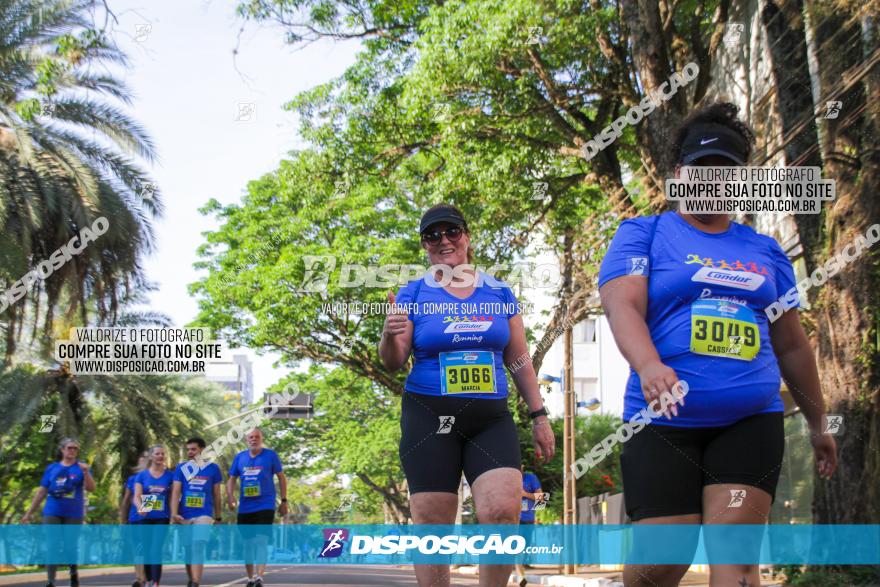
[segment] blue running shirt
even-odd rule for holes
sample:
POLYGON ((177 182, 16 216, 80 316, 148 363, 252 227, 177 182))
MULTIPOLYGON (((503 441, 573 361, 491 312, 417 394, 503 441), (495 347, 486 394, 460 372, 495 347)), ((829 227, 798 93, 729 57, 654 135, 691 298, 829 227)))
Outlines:
POLYGON ((142 499, 146 515, 138 514, 141 520, 148 519, 159 519, 170 518, 170 506, 171 492, 174 476, 172 470, 166 469, 160 477, 156 478, 152 476, 149 469, 145 469, 135 476, 134 483, 142 485, 142 499))
POLYGON ((248 513, 275 509, 275 493, 274 478, 277 473, 282 472, 282 465, 278 454, 274 451, 263 447, 255 457, 250 456, 249 450, 244 450, 236 455, 230 468, 229 475, 233 477, 240 477, 240 491, 238 513, 248 513))
POLYGON ((182 467, 187 463, 182 463, 176 468, 173 481, 181 483, 181 492, 179 513, 183 518, 188 520, 201 516, 213 517, 213 489, 216 484, 222 484, 222 474, 219 467, 214 463, 210 463, 195 473, 188 481, 182 467))
MULTIPOLYGON (((724 233, 712 234, 700 231, 674 212, 660 214, 650 251, 649 246, 656 216, 631 219, 621 223, 601 265, 599 276, 600 287, 621 276, 642 275, 649 277, 646 322, 662 362, 674 370, 679 378, 687 381, 689 390, 677 417, 653 419, 652 424, 686 427, 726 426, 751 415, 782 411, 779 367, 770 342, 769 321, 764 309, 795 285, 794 272, 790 261, 774 239, 733 221, 724 233)), ((642 393, 638 374, 631 369, 624 402, 624 420, 628 420, 647 404, 642 393)))
POLYGON ((40 484, 48 490, 48 495, 42 512, 42 516, 59 516, 77 518, 84 518, 84 475, 77 462, 67 467, 60 462, 49 464, 43 475, 40 484))
POLYGON ((462 299, 455 297, 438 284, 431 274, 427 273, 423 278, 411 281, 396 294, 397 304, 407 304, 409 319, 413 321, 413 341, 414 365, 405 382, 405 391, 433 396, 446 395, 468 398, 505 399, 508 393, 507 377, 503 361, 503 352, 508 344, 510 335, 509 320, 518 313, 517 302, 509 286, 482 273, 478 274, 477 285, 470 297, 462 299))

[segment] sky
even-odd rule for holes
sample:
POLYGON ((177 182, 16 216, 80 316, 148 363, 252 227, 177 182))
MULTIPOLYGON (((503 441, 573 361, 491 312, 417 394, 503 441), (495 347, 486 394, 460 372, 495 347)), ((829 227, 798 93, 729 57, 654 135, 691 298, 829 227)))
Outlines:
MULTIPOLYGON (((197 301, 189 295, 186 287, 201 275, 193 267, 197 247, 204 242, 202 231, 217 229, 214 219, 197 212, 212 197, 225 204, 241 201, 247 182, 275 169, 290 150, 304 146, 297 134, 297 118, 281 107, 297 94, 341 75, 354 61, 359 43, 319 42, 297 50, 285 44, 281 27, 242 22, 235 14, 236 1, 108 0, 119 22, 113 26, 114 41, 131 58, 128 68, 120 73, 135 97, 129 113, 145 128, 157 147, 158 161, 148 167, 165 205, 164 217, 154 222, 157 248, 145 261, 146 276, 159 287, 151 294, 149 308, 169 315, 177 327, 187 324, 197 313, 197 301)), ((259 356, 247 351, 253 361, 256 397, 288 371, 272 366, 277 356, 259 356)))

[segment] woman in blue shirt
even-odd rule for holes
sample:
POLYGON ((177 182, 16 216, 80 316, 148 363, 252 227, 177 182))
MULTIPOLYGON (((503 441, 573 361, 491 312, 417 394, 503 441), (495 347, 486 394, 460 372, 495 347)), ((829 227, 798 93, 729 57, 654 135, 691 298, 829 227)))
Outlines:
MULTIPOLYGON (((416 524, 453 524, 457 513, 459 484, 463 472, 472 489, 478 517, 481 524, 516 524, 519 517, 522 481, 520 450, 515 424, 507 407, 508 386, 505 365, 510 367, 515 384, 531 412, 537 457, 553 458, 554 441, 530 359, 522 320, 515 297, 508 286, 473 268, 468 226, 461 212, 455 206, 440 204, 427 210, 420 221, 421 246, 426 250, 431 268, 422 279, 411 281, 395 295, 389 292, 389 301, 405 308, 388 314, 379 346, 380 359, 389 371, 398 371, 413 354, 414 363, 406 381, 402 402, 400 455, 409 488, 412 517, 416 524)), ((415 565, 420 586, 449 586, 449 565, 415 565)), ((506 585, 512 565, 482 565, 480 575, 485 585, 506 585)))
MULTIPOLYGON (((795 308, 771 322, 765 309, 796 284, 791 263, 776 241, 722 215, 694 215, 670 211, 657 216, 627 220, 621 224, 601 265, 599 280, 601 300, 618 346, 631 367, 624 403, 624 421, 635 417, 654 400, 672 392, 679 380, 687 382, 687 395, 677 403, 663 403, 668 409, 623 445, 621 463, 627 512, 636 524, 766 524, 781 466, 784 446, 780 377, 785 379, 810 428, 819 474, 828 478, 837 466, 834 438, 823 433, 824 407, 815 360, 795 308)), ((719 102, 695 113, 680 127, 675 145, 678 177, 680 165, 725 167, 746 164, 754 138, 747 126, 737 119, 735 105, 719 102)), ((689 565, 627 565, 623 578, 626 585, 677 585, 689 565)), ((712 565, 712 584, 760 584, 757 564, 712 565)), ((724 548, 707 536, 707 549, 724 548)))
MULTIPOLYGON (((29 509, 22 519, 22 524, 27 524, 41 502, 45 497, 46 503, 42 512, 42 523, 48 525, 59 525, 82 524, 85 513, 84 491, 94 491, 96 485, 87 464, 78 460, 80 447, 78 442, 72 438, 64 438, 59 444, 60 460, 47 467, 29 509)), ((66 560, 72 560, 76 557, 75 550, 76 533, 64 532, 60 530, 48 530, 47 539, 47 549, 49 553, 57 552, 59 544, 63 552, 62 557, 66 560)), ((48 587, 53 587, 57 571, 57 564, 47 564, 48 587)), ((77 565, 70 563, 70 577, 71 587, 78 587, 77 565)))
POLYGON ((161 557, 167 526, 170 522, 170 503, 174 474, 166 465, 166 453, 163 445, 155 445, 148 449, 148 468, 138 474, 134 482, 134 501, 137 507, 137 512, 141 519, 140 525, 145 526, 158 525, 158 528, 143 528, 145 567, 145 574, 147 581, 147 587, 159 587, 162 573, 161 557))

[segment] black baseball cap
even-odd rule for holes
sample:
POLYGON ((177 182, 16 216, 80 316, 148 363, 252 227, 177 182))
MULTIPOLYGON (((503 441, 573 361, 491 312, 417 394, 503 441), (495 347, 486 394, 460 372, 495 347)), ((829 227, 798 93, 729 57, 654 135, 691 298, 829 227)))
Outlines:
POLYGON ((724 125, 713 123, 701 123, 693 126, 688 132, 682 144, 680 164, 687 165, 704 156, 713 155, 722 156, 740 165, 745 165, 749 155, 749 145, 745 138, 735 131, 724 125))
POLYGON ((443 204, 432 207, 421 217, 419 233, 425 232, 431 225, 439 223, 445 223, 463 226, 466 230, 467 224, 460 212, 454 206, 443 204))

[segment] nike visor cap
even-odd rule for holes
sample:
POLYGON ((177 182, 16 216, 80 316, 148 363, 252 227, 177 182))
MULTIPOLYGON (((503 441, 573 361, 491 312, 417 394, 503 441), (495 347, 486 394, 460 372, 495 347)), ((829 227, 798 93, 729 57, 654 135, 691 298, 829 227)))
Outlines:
POLYGON ((749 146, 745 138, 725 125, 710 123, 696 124, 690 129, 682 144, 680 165, 688 165, 703 157, 711 155, 722 156, 740 165, 745 165, 748 158, 749 146))
POLYGON ((443 223, 454 225, 459 225, 467 229, 467 224, 460 212, 455 207, 448 205, 437 205, 425 212, 421 219, 420 223, 419 234, 423 233, 434 224, 443 223))

